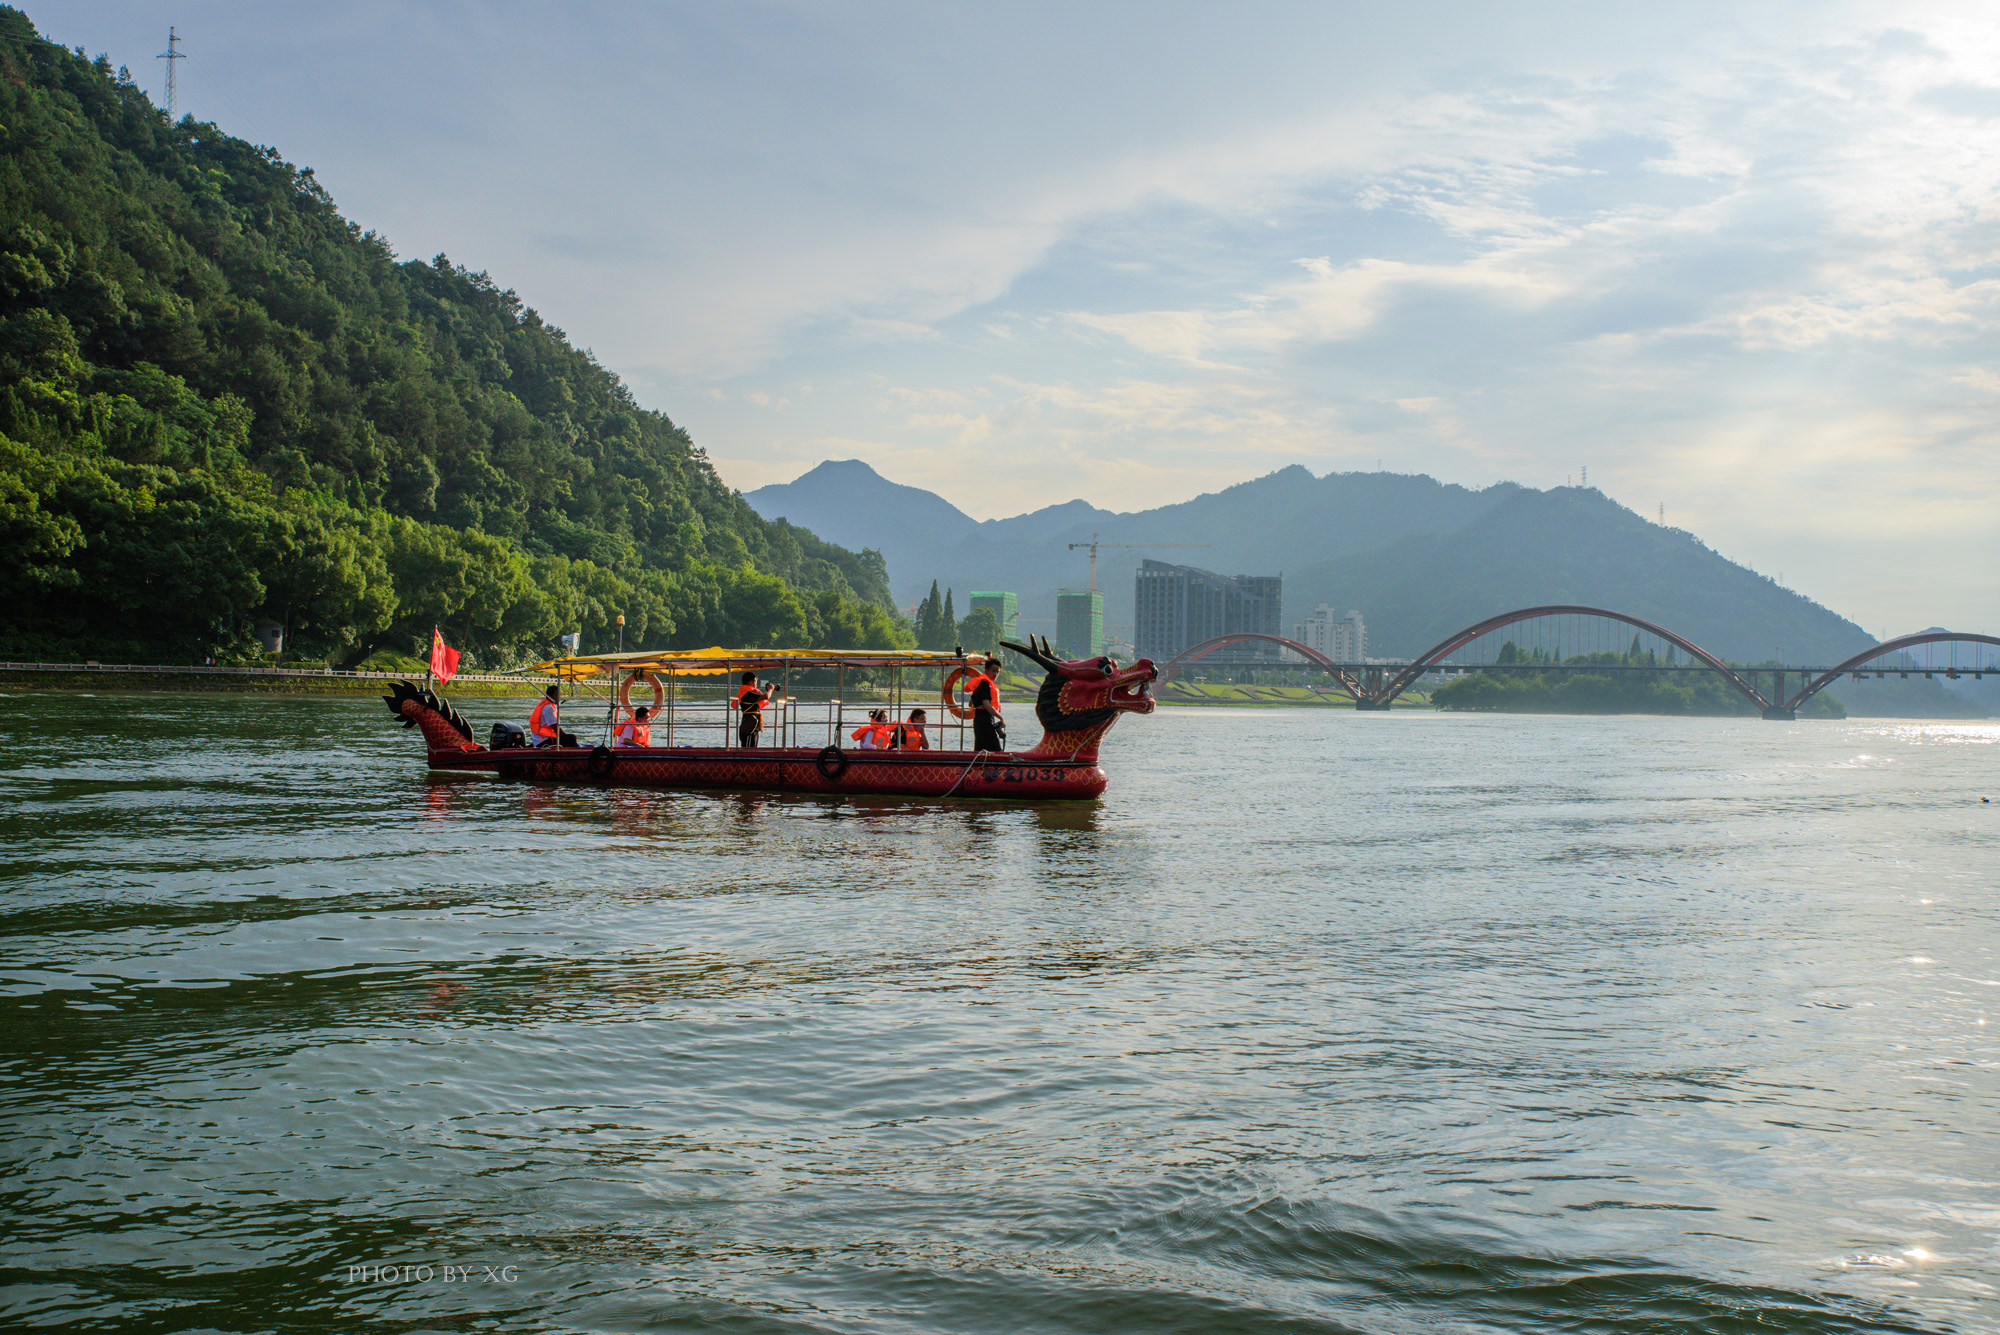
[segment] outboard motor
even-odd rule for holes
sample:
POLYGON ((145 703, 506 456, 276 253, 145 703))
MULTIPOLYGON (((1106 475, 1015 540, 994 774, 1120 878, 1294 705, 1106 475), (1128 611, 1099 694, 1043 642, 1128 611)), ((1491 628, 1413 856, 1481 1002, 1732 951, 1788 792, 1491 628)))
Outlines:
POLYGON ((517 748, 527 746, 527 733, 521 725, 511 722, 499 721, 492 724, 489 737, 489 749, 517 748))

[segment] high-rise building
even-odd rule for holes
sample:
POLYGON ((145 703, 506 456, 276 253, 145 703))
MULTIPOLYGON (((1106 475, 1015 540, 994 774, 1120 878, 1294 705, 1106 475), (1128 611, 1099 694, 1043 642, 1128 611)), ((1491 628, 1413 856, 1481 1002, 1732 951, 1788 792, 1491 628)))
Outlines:
POLYGON ((1292 638, 1338 663, 1359 663, 1365 660, 1366 641, 1363 617, 1359 611, 1350 611, 1342 616, 1327 604, 1320 604, 1314 613, 1304 621, 1296 624, 1292 638))
MULTIPOLYGON (((1232 576, 1145 559, 1136 575, 1134 640, 1138 655, 1162 662, 1199 643, 1223 635, 1251 632, 1276 636, 1281 634, 1282 576, 1232 576)), ((1279 646, 1253 641, 1230 655, 1239 658, 1277 659, 1279 646)))
POLYGON ((1018 639, 1018 599, 1014 592, 974 591, 970 596, 968 614, 983 609, 991 611, 999 625, 1001 639, 1018 639))
POLYGON ((1081 591, 1064 590, 1058 592, 1056 644, 1059 655, 1066 659, 1095 657, 1103 654, 1103 593, 1097 590, 1081 591))

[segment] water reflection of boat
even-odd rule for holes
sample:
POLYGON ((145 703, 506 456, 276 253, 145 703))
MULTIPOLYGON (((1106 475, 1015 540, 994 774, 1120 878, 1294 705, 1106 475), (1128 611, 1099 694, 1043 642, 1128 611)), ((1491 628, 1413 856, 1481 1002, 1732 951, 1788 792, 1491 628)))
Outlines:
POLYGON ((955 683, 992 660, 981 654, 866 651, 723 650, 640 652, 554 659, 531 670, 564 686, 562 746, 508 745, 498 728, 483 746, 449 701, 405 681, 384 698, 393 713, 424 733, 432 770, 491 773, 507 779, 601 785, 868 794, 1065 799, 1095 799, 1108 783, 1098 763, 1099 744, 1121 713, 1153 711, 1149 686, 1158 673, 1149 659, 1122 667, 1110 657, 1063 661, 1032 639, 1004 645, 1045 670, 1034 707, 1044 735, 1027 751, 968 750, 965 723, 971 712, 955 683), (943 706, 927 733, 930 750, 878 750, 849 748, 847 726, 872 708, 887 708, 901 721, 908 706, 935 702, 943 706), (731 746, 733 688, 743 671, 773 682, 764 738, 770 745, 731 746), (634 685, 649 686, 658 706, 648 747, 608 745, 634 685), (864 689, 870 698, 858 704, 845 700, 850 685, 864 689), (921 683, 925 696, 905 695, 921 683))

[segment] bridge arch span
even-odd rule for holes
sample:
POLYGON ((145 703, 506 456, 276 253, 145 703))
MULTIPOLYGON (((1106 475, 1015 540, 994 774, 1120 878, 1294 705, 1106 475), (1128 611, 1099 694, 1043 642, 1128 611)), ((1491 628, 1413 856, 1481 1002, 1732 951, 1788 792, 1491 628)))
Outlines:
POLYGON ((1299 654, 1311 664, 1333 676, 1340 684, 1343 690, 1360 705, 1369 695, 1364 686, 1322 654, 1301 642, 1281 636, 1254 632, 1242 632, 1213 638, 1193 646, 1176 655, 1159 668, 1162 683, 1171 681, 1182 668, 1220 649, 1247 642, 1265 642, 1275 644, 1299 654))
POLYGON ((1878 644, 1832 668, 1805 685, 1785 704, 1785 708, 1795 710, 1843 674, 1879 657, 1923 644, 1950 642, 1983 644, 2000 647, 2000 637, 1975 634, 1937 631, 1911 635, 1878 644))
POLYGON ((1369 707, 1383 710, 1408 687, 1452 653, 1474 639, 1516 623, 1552 615, 1587 615, 1615 620, 1669 641, 1718 673, 1766 715, 1779 708, 1752 685, 1743 675, 1693 642, 1654 623, 1614 610, 1576 605, 1546 605, 1505 612, 1460 630, 1406 666, 1388 682, 1369 707))

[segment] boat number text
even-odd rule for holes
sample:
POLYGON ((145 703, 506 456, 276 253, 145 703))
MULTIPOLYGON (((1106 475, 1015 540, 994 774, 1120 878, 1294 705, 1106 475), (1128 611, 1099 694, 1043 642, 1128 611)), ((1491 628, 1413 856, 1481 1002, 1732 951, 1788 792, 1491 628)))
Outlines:
POLYGON ((988 783, 1003 782, 1016 783, 1026 781, 1061 781, 1065 772, 1058 768, 1024 768, 1014 767, 1004 768, 992 767, 983 769, 984 781, 988 783))

